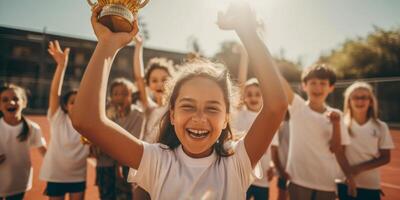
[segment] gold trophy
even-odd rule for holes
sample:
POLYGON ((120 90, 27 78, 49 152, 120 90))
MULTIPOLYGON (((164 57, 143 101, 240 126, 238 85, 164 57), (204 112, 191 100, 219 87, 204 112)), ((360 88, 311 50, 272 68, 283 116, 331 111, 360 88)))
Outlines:
POLYGON ((144 7, 150 0, 98 0, 94 4, 91 0, 87 0, 88 4, 92 7, 98 5, 103 7, 98 17, 100 22, 101 23, 109 28, 113 32, 131 32, 133 28, 133 23, 136 19, 134 18, 137 16, 138 10, 144 7))

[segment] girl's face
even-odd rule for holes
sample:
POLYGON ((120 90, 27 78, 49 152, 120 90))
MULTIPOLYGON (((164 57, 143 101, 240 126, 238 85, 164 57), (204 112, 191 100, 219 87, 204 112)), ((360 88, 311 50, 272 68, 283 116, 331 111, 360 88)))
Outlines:
POLYGON ((162 96, 165 90, 165 84, 168 78, 169 78, 169 74, 163 69, 154 69, 151 73, 149 77, 149 81, 148 85, 149 87, 156 97, 158 97, 162 96))
POLYGON ((131 105, 132 101, 132 93, 128 88, 127 86, 123 85, 118 85, 114 87, 111 92, 111 103, 118 106, 122 108, 125 108, 131 105))
POLYGON ((0 109, 4 115, 4 117, 16 117, 21 116, 22 112, 23 109, 26 108, 26 102, 23 98, 22 95, 17 92, 13 89, 7 89, 0 94, 0 109))
POLYGON ((244 95, 244 102, 248 110, 255 112, 261 111, 260 110, 262 106, 262 97, 260 88, 256 85, 250 85, 246 87, 245 86, 244 95))
POLYGON ((211 154, 213 149, 213 146, 221 135, 221 131, 227 127, 228 117, 226 110, 226 105, 221 87, 216 83, 208 78, 200 77, 196 77, 183 84, 178 93, 174 109, 170 111, 171 122, 174 126, 176 134, 181 143, 186 154, 192 157, 197 158, 205 157, 211 154))
POLYGON ((358 113, 367 114, 368 110, 370 107, 372 102, 371 99, 371 95, 369 91, 365 89, 360 88, 355 90, 350 94, 350 107, 353 113, 358 113))
POLYGON ((70 113, 72 109, 75 102, 76 94, 72 94, 74 95, 71 95, 68 99, 67 103, 65 107, 67 111, 67 113, 70 113))

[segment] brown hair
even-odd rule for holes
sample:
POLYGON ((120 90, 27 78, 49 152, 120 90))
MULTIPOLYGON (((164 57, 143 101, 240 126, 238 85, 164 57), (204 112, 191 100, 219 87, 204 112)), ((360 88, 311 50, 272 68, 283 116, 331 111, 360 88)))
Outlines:
MULTIPOLYGON (((233 94, 232 84, 227 69, 221 65, 213 63, 207 60, 202 60, 198 59, 198 60, 187 63, 183 66, 177 75, 167 83, 167 97, 169 109, 164 115, 161 120, 158 142, 167 145, 170 149, 174 149, 181 144, 176 134, 170 118, 170 109, 174 109, 177 97, 182 86, 188 81, 196 77, 204 77, 216 82, 221 88, 226 106, 226 111, 228 115, 231 109, 233 94)), ((213 146, 218 156, 223 157, 229 156, 233 154, 232 148, 224 147, 224 144, 227 143, 233 139, 233 135, 228 121, 227 127, 223 129, 219 138, 213 146)))
MULTIPOLYGON (((7 90, 13 90, 16 94, 20 96, 21 100, 26 102, 27 104, 27 95, 25 89, 24 89, 21 87, 14 84, 4 84, 0 89, 0 97, 3 92, 7 90)), ((30 132, 30 128, 28 122, 24 116, 22 114, 22 118, 21 118, 23 126, 22 125, 22 130, 20 134, 18 134, 17 139, 21 142, 25 141, 28 139, 30 132)), ((3 117, 3 113, 0 112, 0 117, 3 117)))
POLYGON ((150 58, 149 64, 148 62, 147 69, 145 75, 145 80, 148 85, 150 81, 150 76, 153 71, 157 69, 159 69, 164 70, 170 77, 174 70, 172 61, 165 58, 160 57, 156 57, 151 59, 150 58))
POLYGON ((336 80, 336 75, 334 71, 330 68, 324 64, 314 64, 304 69, 301 75, 301 81, 305 83, 307 83, 307 81, 313 78, 321 79, 325 79, 329 80, 329 83, 331 86, 335 84, 336 80))

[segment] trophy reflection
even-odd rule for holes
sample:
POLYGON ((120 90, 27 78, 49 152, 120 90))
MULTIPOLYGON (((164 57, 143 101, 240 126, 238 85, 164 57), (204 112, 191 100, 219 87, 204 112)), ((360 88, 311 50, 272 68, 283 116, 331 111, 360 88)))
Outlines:
POLYGON ((94 4, 91 0, 87 0, 88 4, 92 7, 98 5, 103 7, 99 15, 99 22, 106 26, 113 32, 131 32, 133 28, 133 22, 138 19, 134 19, 138 16, 137 15, 139 9, 143 8, 150 0, 98 0, 94 4))

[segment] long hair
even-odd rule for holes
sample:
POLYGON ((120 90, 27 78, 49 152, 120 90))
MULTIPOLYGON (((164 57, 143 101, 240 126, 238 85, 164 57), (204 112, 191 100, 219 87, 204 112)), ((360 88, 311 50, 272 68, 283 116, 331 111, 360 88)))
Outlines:
MULTIPOLYGON (((197 77, 203 77, 215 81, 222 90, 223 91, 224 101, 226 105, 226 113, 229 115, 231 109, 233 94, 232 84, 230 78, 228 71, 222 66, 206 60, 197 60, 185 64, 174 78, 169 81, 166 86, 166 97, 169 109, 164 115, 161 120, 158 142, 167 145, 169 149, 174 149, 181 144, 175 132, 174 126, 171 124, 170 111, 174 109, 177 98, 181 88, 187 81, 197 77)), ((225 157, 232 155, 233 151, 230 146, 225 144, 232 140, 233 135, 228 121, 227 127, 221 131, 221 135, 213 146, 218 156, 225 157)))
MULTIPOLYGON (((14 84, 5 84, 0 87, 0 98, 2 94, 2 93, 7 90, 13 90, 19 97, 19 98, 27 104, 28 101, 26 91, 21 87, 14 84)), ((20 134, 18 134, 17 139, 21 142, 23 142, 27 140, 29 136, 30 132, 30 130, 28 122, 24 116, 22 114, 21 118, 22 122, 22 130, 20 134)), ((3 117, 3 113, 0 112, 0 118, 3 117)))
POLYGON ((359 89, 366 90, 369 94, 370 105, 367 112, 367 119, 372 119, 374 123, 380 127, 381 125, 378 119, 378 102, 373 92, 373 89, 371 85, 365 82, 361 81, 356 81, 345 90, 344 95, 344 115, 349 122, 348 126, 348 130, 351 136, 353 136, 353 133, 350 128, 353 120, 353 111, 350 102, 351 96, 353 92, 359 89))

